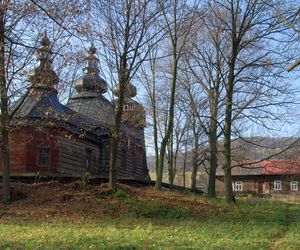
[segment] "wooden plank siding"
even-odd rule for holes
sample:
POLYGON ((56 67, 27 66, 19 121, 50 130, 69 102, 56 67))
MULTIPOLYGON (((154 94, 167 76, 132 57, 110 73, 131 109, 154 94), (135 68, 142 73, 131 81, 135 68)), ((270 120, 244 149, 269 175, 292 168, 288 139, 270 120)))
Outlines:
MULTIPOLYGON (((99 175, 103 177, 108 177, 109 173, 110 151, 110 138, 108 137, 102 139, 102 143, 98 145, 91 143, 85 140, 84 141, 72 140, 62 137, 58 137, 59 153, 59 165, 58 170, 60 173, 71 174, 77 174, 81 175, 88 172, 94 175, 99 175), (91 151, 92 157, 92 162, 90 170, 87 167, 86 161, 87 159, 87 149, 91 151)), ((142 180, 146 181, 150 180, 147 167, 145 164, 145 153, 143 148, 139 145, 132 143, 129 144, 125 139, 119 142, 117 158, 117 178, 122 179, 142 180)))
POLYGON ((62 173, 77 174, 83 174, 87 172, 94 174, 101 175, 100 171, 101 169, 100 146, 86 141, 80 141, 72 140, 62 137, 58 137, 59 151, 59 162, 58 171, 62 173), (91 154, 91 158, 90 167, 88 166, 87 161, 87 150, 90 150, 91 154))

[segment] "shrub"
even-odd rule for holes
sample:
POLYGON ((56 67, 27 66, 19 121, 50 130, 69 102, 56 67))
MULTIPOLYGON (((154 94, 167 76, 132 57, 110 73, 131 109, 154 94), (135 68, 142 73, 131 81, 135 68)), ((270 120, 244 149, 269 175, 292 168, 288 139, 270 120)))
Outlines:
POLYGON ((128 196, 124 190, 120 189, 116 189, 115 193, 114 194, 115 197, 118 198, 124 199, 125 198, 128 196))

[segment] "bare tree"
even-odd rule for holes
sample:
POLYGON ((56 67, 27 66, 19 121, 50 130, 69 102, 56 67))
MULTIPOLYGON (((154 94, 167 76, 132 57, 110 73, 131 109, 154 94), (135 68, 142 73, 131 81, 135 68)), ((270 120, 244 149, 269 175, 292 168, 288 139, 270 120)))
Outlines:
POLYGON ((3 186, 3 202, 8 203, 10 200, 10 194, 9 173, 9 154, 8 131, 8 100, 7 85, 5 75, 5 43, 4 39, 5 35, 5 16, 7 7, 5 2, 1 1, 0 12, 0 68, 0 83, 1 105, 1 142, 2 158, 3 180, 2 178, 3 186))
MULTIPOLYGON (((273 3, 272 1, 263 1, 266 5, 273 9, 276 13, 276 15, 281 22, 282 20, 282 25, 288 27, 291 32, 289 44, 298 44, 299 36, 300 33, 299 20, 300 9, 298 5, 295 1, 284 1, 283 3, 277 2, 273 3)), ((297 55, 292 55, 292 60, 295 60, 294 63, 290 64, 287 70, 289 72, 293 70, 300 65, 300 61, 299 59, 295 59, 293 58, 297 55)))
POLYGON ((159 138, 158 117, 159 109, 158 111, 159 101, 159 97, 160 93, 158 88, 160 71, 159 65, 158 50, 159 43, 157 43, 155 47, 154 46, 149 56, 148 61, 141 65, 140 71, 140 75, 139 79, 144 87, 146 91, 147 95, 146 108, 148 108, 148 116, 151 120, 151 126, 153 129, 152 136, 153 134, 153 139, 155 159, 155 163, 156 177, 157 173, 159 161, 159 138))
POLYGON ((180 85, 181 89, 181 93, 180 97, 181 101, 181 110, 185 115, 188 124, 187 126, 189 130, 187 132, 190 136, 189 140, 192 145, 191 151, 192 157, 191 191, 196 191, 197 187, 196 183, 197 179, 197 175, 199 167, 204 164, 207 159, 206 152, 206 146, 207 142, 204 123, 207 123, 207 117, 206 113, 208 109, 207 98, 202 94, 200 85, 194 82, 190 75, 183 69, 183 73, 180 78, 182 83, 180 85))
POLYGON ((135 1, 137 0, 123 0, 121 1, 94 1, 91 10, 91 15, 94 21, 96 28, 95 33, 99 40, 97 41, 102 45, 104 54, 113 80, 118 87, 118 98, 115 109, 115 121, 112 134, 110 149, 110 160, 109 183, 111 189, 115 191, 116 185, 116 179, 117 169, 116 165, 117 161, 118 144, 120 137, 124 98, 126 89, 130 86, 130 82, 134 77, 139 68, 149 55, 152 47, 148 47, 150 42, 159 33, 151 29, 158 16, 156 4, 149 0, 135 1))
MULTIPOLYGON (((223 105, 224 76, 226 73, 225 60, 221 55, 228 49, 227 38, 221 34, 224 33, 222 28, 216 25, 217 22, 208 10, 205 14, 198 24, 201 28, 201 32, 195 34, 189 45, 190 47, 190 52, 186 55, 185 60, 187 67, 182 69, 188 74, 191 74, 195 82, 196 82, 201 86, 201 90, 206 97, 209 104, 208 108, 209 112, 206 116, 201 116, 196 112, 199 123, 208 138, 209 156, 209 172, 208 195, 210 197, 216 197, 215 184, 215 177, 218 164, 218 139, 221 135, 222 127, 221 121, 222 115, 221 109, 223 105)), ((192 94, 190 92, 190 98, 193 98, 192 94)))
MULTIPOLYGON (((260 1, 237 1, 229 0, 224 2, 213 1, 213 4, 209 4, 210 9, 219 22, 219 26, 223 28, 225 35, 229 42, 230 48, 227 53, 222 54, 226 64, 227 69, 225 85, 226 98, 224 124, 223 134, 224 138, 224 171, 226 191, 226 200, 229 204, 235 202, 232 188, 231 173, 232 156, 231 155, 231 140, 234 129, 242 118, 254 118, 248 112, 251 110, 256 112, 256 117, 252 121, 259 122, 262 115, 257 114, 262 111, 257 103, 265 101, 266 94, 281 88, 277 85, 274 89, 274 81, 279 79, 284 63, 280 58, 280 49, 279 45, 274 37, 282 31, 280 23, 269 6, 260 1), (219 10, 222 10, 223 15, 219 15, 219 10)), ((270 108, 274 103, 270 94, 268 102, 264 107, 270 108)))
POLYGON ((169 109, 167 117, 167 126, 161 143, 159 156, 159 164, 157 174, 157 178, 155 186, 156 189, 160 189, 162 185, 163 172, 166 148, 174 129, 174 113, 176 90, 178 71, 178 63, 182 56, 185 52, 185 48, 188 40, 191 34, 192 26, 198 16, 196 15, 197 9, 198 4, 195 2, 193 6, 189 6, 188 1, 182 0, 178 0, 174 1, 160 1, 160 6, 165 24, 166 25, 167 35, 170 41, 171 45, 170 53, 172 66, 171 67, 171 81, 169 109))
POLYGON ((188 118, 187 120, 185 116, 183 111, 182 113, 181 110, 179 106, 181 102, 177 102, 177 107, 175 112, 174 121, 174 129, 169 141, 167 154, 168 166, 169 180, 170 188, 172 189, 174 184, 174 180, 177 173, 177 168, 178 158, 182 145, 184 142, 184 137, 187 132, 188 126, 188 118))

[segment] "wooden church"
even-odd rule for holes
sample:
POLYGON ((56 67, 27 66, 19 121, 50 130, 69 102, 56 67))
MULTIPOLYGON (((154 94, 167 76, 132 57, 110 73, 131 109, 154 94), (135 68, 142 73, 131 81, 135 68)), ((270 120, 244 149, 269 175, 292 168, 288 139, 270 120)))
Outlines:
MULTIPOLYGON (((82 76, 76 80, 75 85, 76 93, 66 105, 60 104, 55 87, 59 81, 58 77, 52 68, 52 54, 50 41, 45 33, 41 41, 41 47, 37 51, 37 66, 29 75, 30 86, 24 96, 11 106, 10 137, 10 160, 12 173, 34 173, 63 174, 71 176, 79 176, 87 173, 104 178, 108 177, 110 154, 111 127, 114 123, 114 105, 102 95, 107 91, 107 83, 99 75, 98 60, 95 54, 97 49, 91 47, 86 58, 82 76)), ((117 166, 118 179, 150 181, 146 160, 144 131, 145 123, 145 112, 143 106, 132 99, 136 94, 136 87, 130 84, 126 88, 122 127, 122 137, 119 143, 117 166)), ((114 90, 114 94, 118 97, 118 85, 114 90)))

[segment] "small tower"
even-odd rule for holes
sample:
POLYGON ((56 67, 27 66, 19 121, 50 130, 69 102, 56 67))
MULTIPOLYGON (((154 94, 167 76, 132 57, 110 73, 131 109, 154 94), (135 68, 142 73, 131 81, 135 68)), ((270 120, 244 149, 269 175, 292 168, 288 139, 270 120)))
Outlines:
POLYGON ((105 80, 98 75, 100 71, 98 66, 99 60, 96 56, 96 48, 92 45, 88 50, 88 55, 84 60, 85 66, 83 70, 83 75, 78 78, 75 82, 75 87, 77 94, 72 97, 68 103, 67 106, 73 110, 86 116, 94 120, 101 126, 109 127, 114 124, 114 114, 113 105, 102 95, 107 92, 107 84, 105 80))
MULTIPOLYGON (((129 159, 133 173, 134 178, 142 179, 146 180, 150 180, 149 171, 147 167, 145 142, 144 129, 146 126, 146 121, 145 110, 143 106, 138 102, 132 99, 137 95, 137 88, 128 81, 124 89, 124 96, 123 107, 122 120, 123 124, 127 127, 126 133, 128 138, 127 139, 128 147, 127 145, 126 154, 127 160, 129 159)), ((120 83, 114 87, 113 92, 115 96, 119 97, 120 93, 120 83)), ((115 109, 117 109, 118 99, 114 101, 115 105, 115 109)), ((127 75, 128 77, 128 72, 125 72, 127 75)))
MULTIPOLYGON (((127 126, 132 127, 138 129, 142 129, 147 126, 146 125, 146 120, 144 107, 139 103, 136 101, 131 98, 133 98, 137 95, 137 91, 136 87, 129 82, 128 82, 126 86, 125 85, 124 95, 123 110, 122 119, 123 121, 127 126)), ((114 87, 113 91, 114 95, 118 97, 120 92, 120 86, 119 84, 114 87)), ((115 104, 117 104, 117 100, 115 100, 115 104)))
POLYGON ((51 60, 52 53, 51 44, 49 39, 46 33, 45 33, 41 40, 41 43, 42 47, 38 49, 37 50, 37 66, 29 75, 29 80, 32 84, 31 88, 42 88, 56 91, 54 87, 58 82, 59 80, 57 75, 53 69, 52 68, 52 58, 51 60))
POLYGON ((84 93, 82 92, 98 94, 103 94, 107 92, 107 85, 106 81, 99 76, 99 67, 98 69, 99 60, 95 55, 96 51, 95 47, 91 46, 88 51, 88 56, 84 59, 85 63, 85 66, 83 70, 83 75, 76 80, 75 84, 75 88, 78 93, 84 93))

